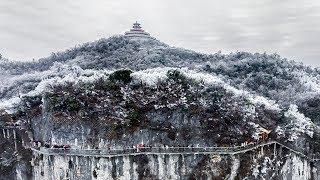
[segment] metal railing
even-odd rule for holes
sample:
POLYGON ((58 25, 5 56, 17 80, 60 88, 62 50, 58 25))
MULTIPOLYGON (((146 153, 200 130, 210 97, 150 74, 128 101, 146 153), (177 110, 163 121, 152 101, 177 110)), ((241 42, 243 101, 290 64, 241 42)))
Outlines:
POLYGON ((269 145, 277 143, 274 141, 270 141, 257 144, 251 144, 243 146, 227 147, 141 147, 135 148, 113 149, 75 149, 53 148, 49 148, 41 147, 38 149, 30 148, 38 153, 49 155, 63 155, 86 156, 96 156, 100 157, 121 156, 128 155, 151 154, 236 154, 246 152, 260 147, 269 145))
MULTIPOLYGON (((272 145, 277 145, 281 146, 302 157, 306 158, 311 161, 320 161, 320 157, 313 156, 309 156, 302 152, 298 151, 293 148, 276 141, 271 140, 267 141, 253 144, 249 144, 241 146, 223 147, 142 147, 134 148, 112 149, 85 149, 51 148, 42 147, 38 148, 32 147, 27 147, 35 152, 40 154, 53 155, 63 155, 86 156, 105 157, 120 156, 129 155, 152 154, 237 154, 242 153, 256 149, 263 146, 272 145)), ((15 129, 19 128, 19 126, 2 126, 1 129, 15 129)))

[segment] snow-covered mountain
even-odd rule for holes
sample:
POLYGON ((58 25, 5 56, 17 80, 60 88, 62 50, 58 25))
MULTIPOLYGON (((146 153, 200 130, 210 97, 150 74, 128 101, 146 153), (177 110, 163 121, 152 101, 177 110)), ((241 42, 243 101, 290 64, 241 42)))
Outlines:
MULTIPOLYGON (((144 39, 116 36, 78 46, 64 52, 54 53, 49 57, 32 62, 15 62, 1 59, 0 66, 0 107, 2 115, 0 121, 23 121, 27 122, 35 140, 55 144, 69 144, 77 149, 86 146, 93 148, 133 146, 142 140, 149 145, 186 146, 194 145, 209 146, 229 146, 240 145, 245 142, 258 142, 262 130, 271 131, 268 138, 285 143, 306 153, 318 154, 320 147, 319 127, 320 121, 319 111, 320 71, 283 58, 276 54, 271 55, 246 52, 205 54, 170 46, 155 39, 144 39), (75 143, 74 139, 81 137, 81 143, 75 143), (82 126, 82 131, 77 130, 82 126)), ((253 169, 249 169, 238 177, 251 178, 253 169)), ((265 174, 258 174, 259 177, 271 178, 265 174)))

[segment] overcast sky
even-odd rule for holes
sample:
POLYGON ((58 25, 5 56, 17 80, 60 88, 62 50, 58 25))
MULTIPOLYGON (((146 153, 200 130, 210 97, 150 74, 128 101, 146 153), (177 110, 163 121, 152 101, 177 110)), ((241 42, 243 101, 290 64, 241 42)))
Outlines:
POLYGON ((7 58, 18 60, 30 60, 48 56, 52 52, 60 51, 82 43, 117 34, 122 34, 131 27, 133 22, 138 20, 146 31, 160 40, 171 45, 208 53, 213 53, 220 50, 225 53, 240 51, 278 53, 284 57, 298 61, 302 61, 306 64, 320 67, 320 0, 223 0, 116 0, 0 0, 0 53, 7 58))

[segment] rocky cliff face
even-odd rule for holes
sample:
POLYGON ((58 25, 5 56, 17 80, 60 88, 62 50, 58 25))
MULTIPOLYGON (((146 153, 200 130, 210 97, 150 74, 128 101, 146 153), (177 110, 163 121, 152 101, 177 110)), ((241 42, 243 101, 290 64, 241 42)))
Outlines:
POLYGON ((275 152, 280 154, 273 155, 273 148, 266 148, 239 155, 205 155, 199 154, 185 155, 181 154, 161 155, 149 155, 123 156, 106 158, 67 156, 35 156, 34 165, 34 175, 35 179, 63 179, 67 178, 72 179, 165 179, 306 179, 318 179, 319 175, 319 170, 312 165, 307 161, 295 155, 285 154, 279 149, 275 152))
POLYGON ((1 126, 15 123, 20 129, 15 141, 5 136, 0 140, 4 148, 1 152, 1 179, 61 179, 65 178, 76 179, 234 179, 319 179, 319 164, 297 154, 285 148, 268 146, 233 155, 201 154, 152 154, 111 157, 88 157, 72 155, 48 155, 27 149, 33 147, 39 150, 38 146, 47 147, 67 147, 73 149, 110 149, 129 148, 141 144, 152 147, 229 147, 274 140, 285 144, 304 154, 317 155, 320 146, 317 110, 320 88, 318 84, 320 80, 318 70, 305 67, 281 58, 277 55, 238 53, 227 55, 218 54, 206 55, 171 47, 156 40, 138 41, 121 36, 86 44, 33 63, 12 63, 8 61, 0 63, 1 77, 8 79, 0 89, 1 126), (16 151, 15 142, 19 144, 16 151))

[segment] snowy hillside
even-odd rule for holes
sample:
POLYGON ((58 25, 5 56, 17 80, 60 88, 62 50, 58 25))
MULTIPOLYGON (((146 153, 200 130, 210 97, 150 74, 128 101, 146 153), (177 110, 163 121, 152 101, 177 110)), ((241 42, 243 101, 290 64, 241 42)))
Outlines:
MULTIPOLYGON (((320 74, 318 70, 307 67, 300 64, 282 59, 279 55, 255 54, 241 52, 233 53, 226 55, 218 53, 211 55, 202 54, 187 50, 171 47, 156 40, 131 40, 122 36, 116 36, 108 39, 102 39, 95 42, 84 44, 60 53, 53 53, 50 57, 41 59, 37 61, 24 63, 20 62, 1 61, 0 66, 3 85, 0 90, 1 98, 9 98, 20 93, 24 94, 34 89, 41 80, 51 76, 62 76, 65 72, 59 72, 59 64, 74 66, 78 66, 83 70, 89 69, 100 70, 113 70, 121 68, 126 68, 134 70, 140 70, 159 67, 173 67, 180 68, 185 67, 218 76, 231 85, 268 98, 274 100, 283 105, 296 104, 300 107, 305 105, 311 99, 317 98, 320 92, 320 74)), ((319 121, 316 117, 313 121, 319 121)))
MULTIPOLYGON (((34 138, 40 141, 55 143, 59 140, 67 143, 79 135, 77 130, 67 131, 70 126, 89 126, 86 142, 93 148, 101 146, 94 141, 100 138, 116 147, 125 142, 130 145, 134 145, 145 136, 154 137, 145 141, 149 144, 180 145, 178 146, 201 145, 211 146, 240 145, 245 142, 257 142, 262 129, 270 131, 269 138, 285 143, 309 153, 319 153, 320 145, 319 129, 320 121, 320 71, 282 58, 278 55, 254 54, 243 52, 232 53, 227 55, 219 53, 209 55, 170 46, 154 39, 144 40, 134 40, 121 35, 78 46, 64 52, 54 53, 49 57, 32 62, 13 62, 6 60, 0 61, 0 110, 1 114, 0 121, 6 122, 26 121, 34 134, 34 138), (133 135, 139 131, 147 131, 137 138, 133 135)), ((83 129, 81 137, 87 132, 83 129)), ((77 143, 71 145, 77 148, 77 143)))

